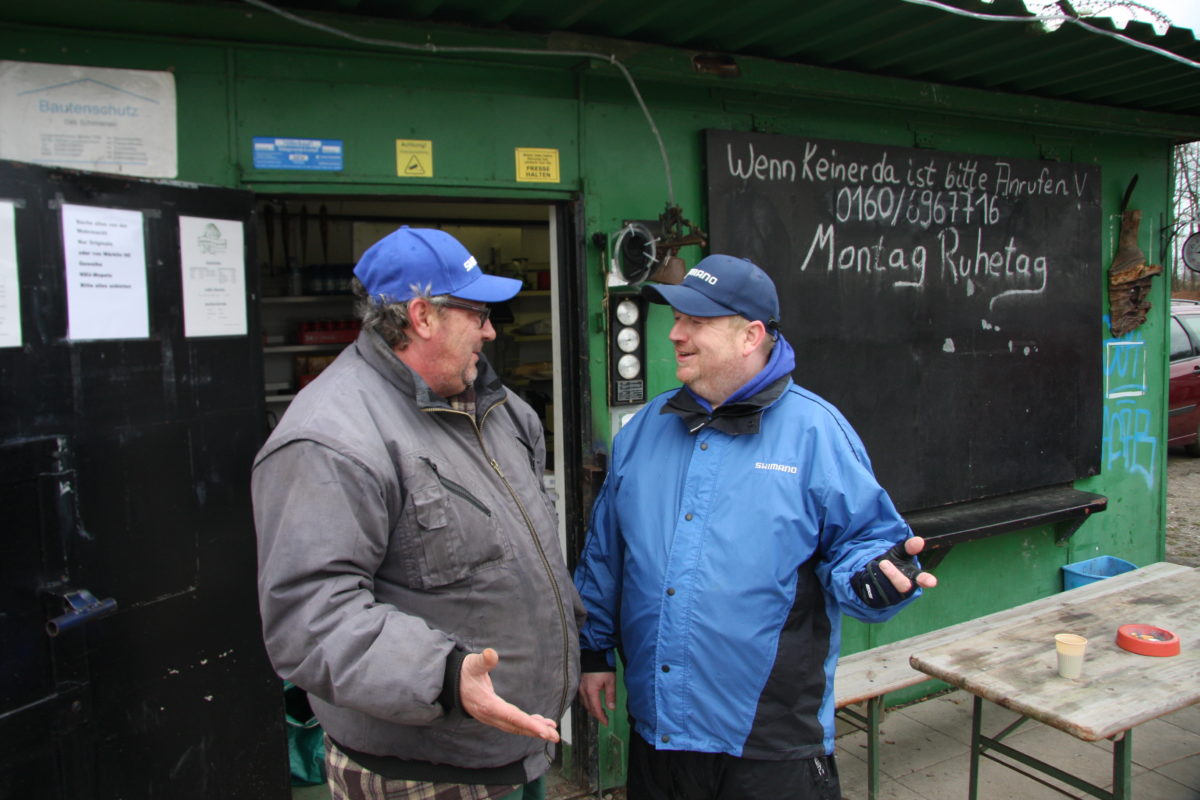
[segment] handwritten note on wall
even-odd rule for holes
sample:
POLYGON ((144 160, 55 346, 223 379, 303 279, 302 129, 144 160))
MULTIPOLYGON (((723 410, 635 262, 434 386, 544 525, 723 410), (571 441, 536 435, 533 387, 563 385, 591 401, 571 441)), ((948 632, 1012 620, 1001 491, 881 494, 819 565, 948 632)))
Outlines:
POLYGON ((706 132, 710 251, 748 257, 772 275, 781 296, 783 331, 797 349, 796 380, 839 406, 866 441, 878 473, 904 509, 921 508, 1072 480, 1098 471, 1101 415, 1100 234, 1101 175, 1098 166, 823 139, 728 131, 706 132))
POLYGON ((149 338, 148 304, 143 215, 138 211, 64 204, 61 218, 68 301, 68 338, 79 340, 149 338))

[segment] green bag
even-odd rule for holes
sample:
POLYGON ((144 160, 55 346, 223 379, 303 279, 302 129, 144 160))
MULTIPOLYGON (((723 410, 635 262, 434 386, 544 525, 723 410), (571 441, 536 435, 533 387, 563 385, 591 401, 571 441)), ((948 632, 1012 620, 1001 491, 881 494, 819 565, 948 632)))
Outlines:
POLYGON ((292 785, 312 785, 326 783, 324 735, 318 720, 313 714, 306 691, 285 680, 284 685, 285 719, 287 734, 291 781, 292 785))

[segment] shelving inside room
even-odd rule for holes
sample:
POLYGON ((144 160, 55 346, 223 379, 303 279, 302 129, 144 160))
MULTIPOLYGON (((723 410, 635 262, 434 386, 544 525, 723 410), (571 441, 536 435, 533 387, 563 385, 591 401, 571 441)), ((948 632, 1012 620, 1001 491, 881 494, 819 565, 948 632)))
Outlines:
POLYGON ((498 335, 483 351, 504 381, 536 410, 543 420, 549 451, 553 452, 556 318, 550 235, 552 207, 542 204, 396 199, 390 198, 259 194, 257 211, 266 408, 269 426, 276 423, 298 391, 317 376, 359 333, 350 287, 353 265, 370 245, 402 225, 439 228, 455 236, 475 255, 485 272, 521 279, 526 287, 510 302, 494 304, 491 319, 498 335))

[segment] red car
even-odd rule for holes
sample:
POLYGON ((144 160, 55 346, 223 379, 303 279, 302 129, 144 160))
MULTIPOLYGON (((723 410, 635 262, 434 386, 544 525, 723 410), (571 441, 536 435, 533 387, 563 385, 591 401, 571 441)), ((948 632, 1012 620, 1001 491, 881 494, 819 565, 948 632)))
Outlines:
POLYGON ((1182 447, 1191 456, 1200 457, 1200 301, 1184 300, 1173 300, 1171 307, 1170 366, 1168 430, 1168 447, 1182 447))

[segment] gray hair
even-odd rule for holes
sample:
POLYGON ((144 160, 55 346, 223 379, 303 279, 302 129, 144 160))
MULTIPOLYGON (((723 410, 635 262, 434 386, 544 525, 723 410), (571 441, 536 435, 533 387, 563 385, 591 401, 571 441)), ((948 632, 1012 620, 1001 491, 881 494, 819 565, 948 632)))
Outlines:
POLYGON ((443 308, 448 295, 431 296, 431 286, 411 285, 413 296, 410 300, 396 302, 385 296, 371 296, 357 277, 352 279, 352 290, 355 300, 354 311, 361 321, 364 329, 373 330, 381 336, 390 347, 402 350, 408 346, 410 339, 406 331, 410 324, 409 313, 409 303, 413 298, 420 297, 427 299, 435 306, 443 308))

